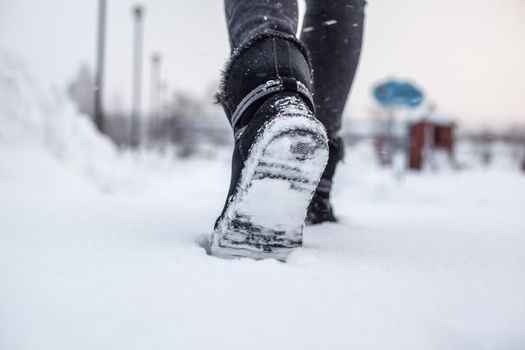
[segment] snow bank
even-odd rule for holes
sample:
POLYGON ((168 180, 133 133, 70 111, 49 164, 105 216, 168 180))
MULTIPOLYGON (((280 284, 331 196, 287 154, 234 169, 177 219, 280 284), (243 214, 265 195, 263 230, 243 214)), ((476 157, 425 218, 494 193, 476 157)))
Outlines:
POLYGON ((3 162, 0 171, 5 176, 9 171, 14 178, 25 174, 26 180, 42 184, 42 181, 60 181, 74 173, 82 179, 87 180, 87 185, 91 184, 104 191, 112 191, 136 189, 144 185, 137 183, 137 174, 130 176, 137 165, 132 155, 121 154, 110 140, 98 133, 89 117, 79 114, 70 101, 61 91, 44 88, 32 78, 20 60, 14 55, 0 48, 0 153, 11 160, 3 162), (35 169, 37 163, 40 168, 35 169), (28 171, 33 172, 30 177, 28 171))
POLYGON ((67 162, 86 165, 98 159, 113 160, 116 155, 116 149, 110 141, 97 133, 88 117, 78 114, 70 101, 59 91, 51 91, 41 88, 37 82, 33 80, 24 68, 22 63, 13 55, 0 49, 0 121, 2 125, 0 132, 0 142, 18 146, 43 147, 52 155, 67 162))

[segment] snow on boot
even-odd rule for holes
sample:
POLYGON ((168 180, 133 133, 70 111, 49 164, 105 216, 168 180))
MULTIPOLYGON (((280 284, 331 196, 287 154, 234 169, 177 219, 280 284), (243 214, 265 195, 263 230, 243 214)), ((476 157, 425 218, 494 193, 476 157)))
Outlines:
POLYGON ((275 96, 265 102, 257 112, 236 143, 238 151, 234 153, 234 164, 243 164, 232 193, 221 216, 218 220, 211 241, 211 255, 229 258, 233 257, 268 258, 284 260, 293 249, 302 245, 302 233, 306 211, 328 159, 328 146, 324 128, 297 94, 283 93, 275 96), (243 150, 250 148, 243 162, 243 150))

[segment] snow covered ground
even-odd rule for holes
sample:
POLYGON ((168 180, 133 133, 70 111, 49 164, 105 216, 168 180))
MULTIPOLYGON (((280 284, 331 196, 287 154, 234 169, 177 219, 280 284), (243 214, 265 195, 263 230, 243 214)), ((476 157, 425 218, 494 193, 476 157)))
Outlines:
POLYGON ((229 179, 229 153, 220 150, 213 159, 198 158, 183 160, 153 153, 121 154, 107 141, 97 135, 87 120, 76 114, 67 102, 35 87, 34 83, 8 60, 0 63, 0 288, 0 350, 158 349, 525 349, 525 175, 506 166, 406 175, 400 180, 375 166, 371 145, 364 143, 348 150, 347 161, 338 171, 334 201, 341 223, 306 228, 304 247, 291 255, 288 262, 239 260, 227 261, 208 256, 203 248, 224 200, 229 179))

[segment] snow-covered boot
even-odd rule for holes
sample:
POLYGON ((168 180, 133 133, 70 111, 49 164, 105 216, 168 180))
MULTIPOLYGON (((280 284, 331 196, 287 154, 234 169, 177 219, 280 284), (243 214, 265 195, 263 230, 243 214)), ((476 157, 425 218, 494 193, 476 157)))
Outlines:
POLYGON ((229 258, 238 257, 285 259, 293 249, 302 245, 302 235, 306 211, 328 159, 328 146, 326 133, 321 123, 315 118, 310 90, 311 83, 310 72, 306 57, 295 42, 281 38, 271 37, 254 42, 234 59, 227 70, 220 98, 234 131, 235 140, 230 188, 223 211, 217 220, 211 239, 210 251, 212 255, 229 258))
POLYGON ((327 165, 321 177, 321 179, 307 211, 306 223, 310 225, 323 223, 326 222, 337 222, 330 199, 330 194, 332 186, 332 181, 338 162, 342 160, 344 156, 344 146, 341 138, 337 137, 329 137, 329 156, 327 165))

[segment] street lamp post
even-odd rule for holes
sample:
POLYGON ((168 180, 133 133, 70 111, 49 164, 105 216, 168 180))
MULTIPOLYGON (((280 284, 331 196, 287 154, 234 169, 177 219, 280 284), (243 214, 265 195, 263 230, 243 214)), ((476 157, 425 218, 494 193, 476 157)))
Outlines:
POLYGON ((142 62, 143 18, 144 10, 142 6, 138 5, 133 8, 134 22, 133 68, 132 103, 131 137, 131 143, 133 147, 137 147, 140 145, 141 131, 141 108, 142 62))
POLYGON ((103 134, 105 130, 104 120, 103 101, 104 69, 105 47, 106 16, 106 0, 99 0, 98 26, 96 62, 95 84, 94 89, 94 118, 97 129, 103 134))
POLYGON ((151 127, 150 130, 150 137, 152 138, 157 137, 159 121, 160 117, 160 98, 161 64, 161 55, 158 53, 153 53, 151 57, 151 75, 150 98, 150 120, 149 122, 151 127))

